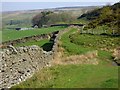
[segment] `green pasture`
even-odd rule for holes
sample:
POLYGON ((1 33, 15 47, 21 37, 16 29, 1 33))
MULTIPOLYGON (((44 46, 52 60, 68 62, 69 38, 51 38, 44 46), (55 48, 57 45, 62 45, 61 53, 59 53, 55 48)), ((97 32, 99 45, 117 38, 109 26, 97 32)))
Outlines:
POLYGON ((29 79, 28 79, 22 83, 13 87, 12 88, 12 89, 21 88, 117 88, 118 86, 118 67, 108 66, 104 66, 98 65, 100 66, 88 65, 62 65, 60 66, 55 66, 47 68, 42 69, 41 71, 37 72, 29 79))
MULTIPOLYGON (((18 85, 13 86, 11 89, 22 88, 118 88, 118 66, 114 66, 112 63, 111 58, 111 53, 103 50, 98 49, 97 45, 94 49, 93 45, 88 47, 86 43, 85 45, 79 43, 81 39, 81 42, 90 43, 91 40, 92 45, 95 44, 93 39, 95 39, 96 39, 95 42, 99 41, 98 39, 100 38, 99 36, 95 36, 95 38, 92 38, 94 37, 88 34, 85 35, 85 36, 78 33, 78 31, 76 34, 77 29, 73 28, 70 28, 72 29, 68 32, 62 35, 61 39, 59 40, 63 43, 59 46, 62 47, 65 49, 64 55, 70 55, 83 54, 89 51, 98 50, 98 56, 99 64, 97 65, 81 64, 83 65, 58 65, 50 67, 47 67, 37 72, 30 78, 23 82, 18 85), (88 38, 89 38, 89 40, 85 40, 88 38)), ((105 38, 101 36, 102 40, 103 39, 105 38)), ((109 37, 106 37, 108 38, 107 40, 109 41, 109 37)), ((101 44, 97 44, 100 46, 101 46, 101 44)), ((104 39, 106 40, 106 38, 104 39)))
POLYGON ((19 31, 13 30, 2 30, 2 40, 3 42, 6 41, 19 39, 25 37, 36 35, 45 34, 49 33, 60 30, 62 30, 66 27, 51 27, 47 28, 36 29, 28 30, 23 30, 19 31))

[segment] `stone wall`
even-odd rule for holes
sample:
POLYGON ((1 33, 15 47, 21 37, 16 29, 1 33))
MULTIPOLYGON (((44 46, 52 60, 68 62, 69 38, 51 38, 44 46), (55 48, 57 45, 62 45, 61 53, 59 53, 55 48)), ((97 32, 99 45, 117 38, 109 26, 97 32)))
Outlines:
POLYGON ((59 45, 59 41, 61 37, 62 33, 63 35, 64 33, 69 31, 69 28, 72 28, 70 27, 66 28, 66 29, 59 31, 60 32, 53 34, 57 37, 54 39, 54 44, 52 50, 53 54, 53 58, 57 55, 55 54, 59 54, 57 53, 58 51, 59 45))
POLYGON ((26 37, 15 40, 6 41, 1 44, 0 43, 1 48, 6 48, 8 44, 9 45, 15 45, 21 43, 25 43, 25 42, 33 40, 38 41, 44 39, 50 39, 50 38, 53 34, 54 33, 50 33, 48 34, 44 34, 31 36, 26 37))
POLYGON ((84 24, 52 24, 54 25, 50 25, 50 27, 59 26, 67 26, 65 27, 72 26, 84 26, 84 24))
POLYGON ((43 49, 38 46, 34 45, 33 46, 17 47, 16 48, 11 45, 8 45, 10 46, 6 49, 2 49, 4 50, 0 51, 0 57, 3 57, 0 60, 0 88, 9 88, 14 85, 18 84, 23 81, 30 77, 38 70, 43 68, 47 66, 48 66, 52 65, 50 64, 53 59, 55 55, 56 53, 57 55, 58 44, 60 37, 62 34, 69 30, 70 29, 65 29, 65 30, 54 32, 52 34, 51 39, 52 39, 54 43, 51 51, 47 52, 43 50, 43 49))
MULTIPOLYGON (((3 43, 7 45, 8 44, 8 46, 7 48, 2 50, 1 52, 0 50, 0 55, 2 58, 0 60, 0 77, 1 75, 0 82, 0 88, 10 88, 10 87, 23 81, 32 76, 36 71, 45 67, 51 65, 50 63, 53 59, 58 47, 58 40, 60 37, 62 30, 61 32, 57 31, 58 32, 54 32, 50 34, 49 35, 53 41, 54 43, 51 51, 47 52, 43 50, 43 49, 38 46, 35 45, 31 46, 19 47, 15 47, 11 45, 10 46, 9 44, 11 44, 11 41, 6 43, 3 43)), ((16 45, 17 43, 28 39, 25 38, 24 39, 12 41, 12 44, 14 41, 16 45)), ((47 35, 43 35, 46 37, 44 38, 48 38, 47 35)), ((37 38, 31 37, 32 39, 36 39, 37 38)), ((37 37, 39 37, 38 35, 37 37)))
POLYGON ((34 46, 25 47, 21 47, 15 48, 12 46, 11 46, 7 49, 3 50, 0 54, 2 58, 0 62, 1 62, 1 65, 0 72, 2 75, 1 79, 0 80, 0 88, 7 88, 13 86, 13 85, 25 80, 26 79, 32 75, 37 70, 49 65, 49 64, 53 57, 52 54, 52 52, 47 52, 42 50, 39 46, 33 45, 34 46))
POLYGON ((118 64, 116 65, 120 66, 120 47, 119 47, 115 49, 114 50, 113 55, 114 61, 118 64))

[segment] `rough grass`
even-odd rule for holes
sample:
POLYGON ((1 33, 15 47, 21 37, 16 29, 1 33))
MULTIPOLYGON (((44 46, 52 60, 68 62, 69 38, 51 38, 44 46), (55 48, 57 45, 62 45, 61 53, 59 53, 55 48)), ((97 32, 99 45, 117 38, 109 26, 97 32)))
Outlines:
POLYGON ((33 77, 20 84, 13 87, 12 88, 44 88, 117 88, 118 86, 118 67, 108 66, 104 66, 98 65, 100 66, 90 65, 63 65, 59 66, 55 66, 48 68, 43 69, 35 74, 33 77))
MULTIPOLYGON (((22 12, 24 11, 21 12, 20 10, 19 12, 7 13, 3 13, 2 18, 2 23, 5 25, 2 27, 6 27, 10 25, 6 24, 10 22, 10 20, 16 21, 20 21, 21 23, 14 25, 17 27, 22 27, 23 26, 24 27, 29 26, 30 28, 31 24, 31 21, 34 16, 40 12, 38 11, 36 12, 32 11, 28 12, 26 11, 22 12)), ((12 26, 11 24, 10 27, 12 26)))
POLYGON ((66 27, 50 27, 48 28, 35 29, 29 30, 20 31, 12 30, 3 30, 2 33, 2 39, 3 43, 4 41, 13 40, 19 39, 24 37, 36 35, 44 34, 56 31, 61 30, 62 30, 66 27))
POLYGON ((61 39, 62 45, 61 45, 65 50, 64 54, 69 55, 83 54, 89 51, 98 50, 98 55, 100 58, 101 59, 110 59, 108 60, 112 59, 112 55, 111 57, 112 53, 109 50, 116 48, 116 47, 120 46, 119 39, 119 37, 113 37, 107 36, 95 35, 85 34, 75 33, 77 30, 78 29, 71 29, 70 31, 62 35, 61 39), (105 51, 104 49, 106 49, 109 51, 105 51), (103 48, 103 50, 101 49, 103 48))
POLYGON ((109 36, 105 35, 98 35, 84 34, 73 34, 75 35, 71 35, 70 39, 72 40, 70 41, 76 44, 87 48, 88 47, 90 47, 96 49, 104 48, 111 49, 115 48, 119 46, 120 46, 119 40, 120 40, 119 38, 120 38, 120 37, 114 37, 109 36))

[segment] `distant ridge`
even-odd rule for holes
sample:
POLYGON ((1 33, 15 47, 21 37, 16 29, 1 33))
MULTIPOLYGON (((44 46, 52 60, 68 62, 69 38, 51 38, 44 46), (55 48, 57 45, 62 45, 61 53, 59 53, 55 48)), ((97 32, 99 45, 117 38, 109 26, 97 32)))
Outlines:
POLYGON ((54 9, 65 9, 78 8, 85 8, 92 7, 90 8, 94 7, 92 8, 97 7, 103 7, 101 6, 75 6, 71 7, 59 7, 54 9))
POLYGON ((9 11, 2 11, 2 13, 8 13, 15 12, 24 11, 22 12, 29 11, 37 11, 50 10, 60 10, 69 9, 67 10, 73 9, 86 8, 90 8, 101 7, 103 6, 71 6, 69 7, 62 7, 50 8, 41 9, 37 9, 25 10, 21 10, 9 11))

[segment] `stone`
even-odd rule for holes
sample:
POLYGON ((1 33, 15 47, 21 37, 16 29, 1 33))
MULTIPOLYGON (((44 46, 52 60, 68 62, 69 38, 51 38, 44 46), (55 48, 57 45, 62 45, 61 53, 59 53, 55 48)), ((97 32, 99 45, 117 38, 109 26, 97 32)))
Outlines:
MULTIPOLYGON (((12 49, 13 53, 17 54, 17 51, 14 46, 10 45, 7 46, 12 49)), ((10 49, 9 48, 9 50, 10 50, 10 49)))
POLYGON ((28 51, 27 48, 23 48, 23 51, 26 52, 28 51))
POLYGON ((22 71, 18 70, 18 73, 23 74, 24 74, 24 71, 22 71))
POLYGON ((9 55, 12 53, 8 50, 6 50, 6 54, 9 55))
MULTIPOLYGON (((60 37, 59 35, 62 35, 64 31, 65 33, 66 31, 67 30, 63 31, 62 31, 58 33, 54 39, 54 44, 51 51, 47 52, 43 50, 43 49, 36 45, 21 47, 15 47, 17 48, 13 47, 15 46, 9 45, 7 49, 5 49, 2 51, 0 51, 0 53, 2 56, 3 57, 2 60, 1 59, 3 65, 2 66, 4 69, 5 70, 1 69, 1 72, 3 73, 2 77, 3 75, 1 82, 2 80, 2 84, 0 84, 0 88, 3 87, 3 88, 7 88, 12 86, 16 84, 26 80, 28 78, 33 75, 35 71, 40 70, 42 68, 47 67, 45 66, 50 66, 50 62, 53 58, 55 53, 57 50, 56 50, 58 47, 58 41, 60 37)), ((14 43, 21 42, 19 41, 24 42, 27 40, 30 40, 31 37, 26 37, 28 38, 21 39, 14 41, 14 43)), ((48 36, 46 37, 46 34, 42 36, 36 36, 32 37, 32 39, 36 39, 34 38, 37 37, 37 39, 45 37, 43 38, 49 38, 48 36)), ((10 44, 12 42, 11 40, 10 44)))
POLYGON ((28 60, 26 59, 22 59, 23 62, 28 60))

